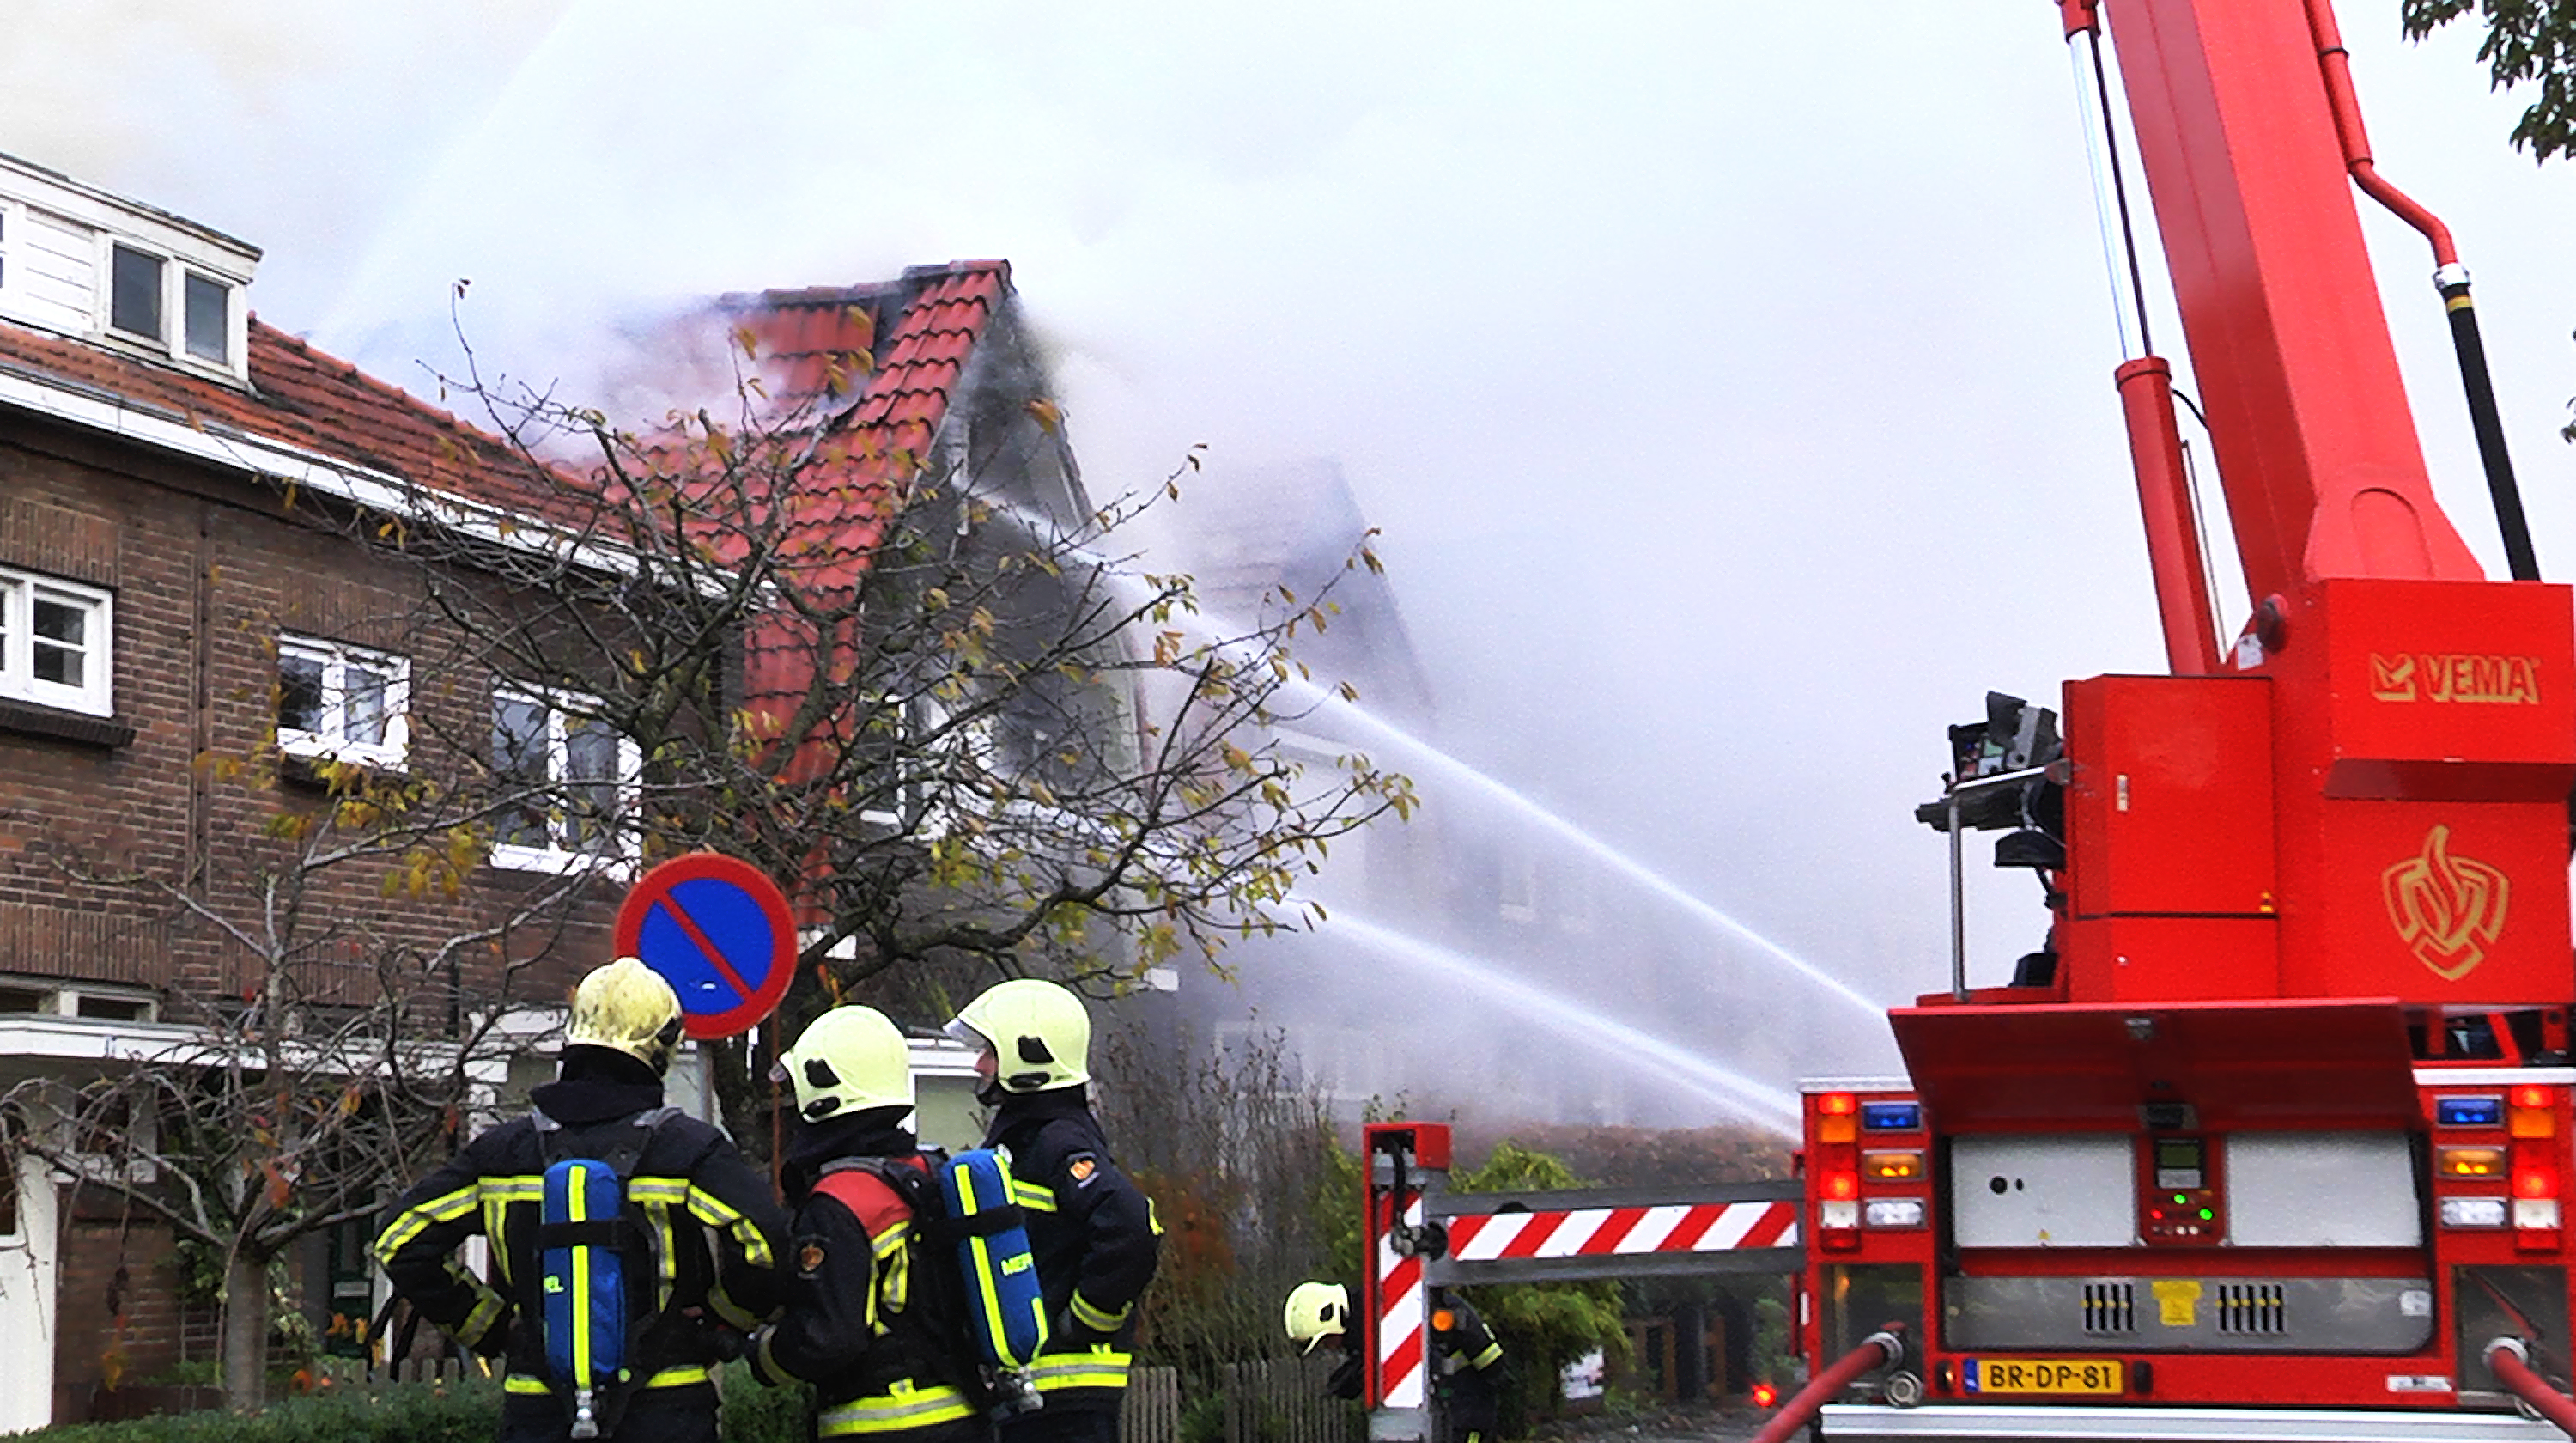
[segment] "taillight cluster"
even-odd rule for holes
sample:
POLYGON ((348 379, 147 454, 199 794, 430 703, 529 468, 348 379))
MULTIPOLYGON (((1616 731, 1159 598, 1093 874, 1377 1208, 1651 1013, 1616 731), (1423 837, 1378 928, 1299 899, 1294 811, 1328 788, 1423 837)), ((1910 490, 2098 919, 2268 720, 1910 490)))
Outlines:
POLYGON ((2556 1249, 2561 1223, 2557 1137, 2558 1130, 2556 1096, 2550 1087, 2523 1083, 2509 1090, 2506 1122, 2510 1146, 2512 1211, 2518 1246, 2556 1249))
POLYGON ((1911 1101, 1863 1101, 1854 1093, 1831 1092, 1815 1095, 1815 1182, 1817 1242, 1823 1252, 1857 1251, 1862 1229, 1921 1228, 1927 1221, 1927 1205, 1920 1193, 1928 1174, 1921 1104, 1911 1101), (1902 1189, 1908 1196, 1877 1195, 1891 1189, 1902 1189))
POLYGON ((2436 1205, 2441 1225, 2453 1228, 2512 1228, 2518 1250, 2556 1250, 2561 1237, 2560 1096, 2551 1086, 2525 1083, 2512 1086, 2504 1095, 2445 1096, 2435 1099, 2435 1123, 2445 1135, 2453 1130, 2502 1131, 2503 1139, 2436 1143, 2434 1159, 2436 1177, 2445 1183, 2501 1183, 2508 1196, 2442 1196, 2436 1205))

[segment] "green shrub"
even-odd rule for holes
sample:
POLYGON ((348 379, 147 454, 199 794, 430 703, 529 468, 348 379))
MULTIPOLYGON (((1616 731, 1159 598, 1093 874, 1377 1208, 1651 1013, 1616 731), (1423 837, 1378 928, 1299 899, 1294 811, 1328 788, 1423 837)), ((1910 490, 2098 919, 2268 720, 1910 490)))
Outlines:
POLYGON ((281 1399, 247 1415, 214 1410, 42 1429, 26 1436, 47 1443, 490 1443, 498 1428, 500 1391, 494 1383, 407 1384, 376 1390, 345 1388, 310 1396, 281 1399))
POLYGON ((1227 1397, 1222 1392, 1210 1389, 1191 1398, 1184 1404, 1179 1421, 1179 1443, 1221 1443, 1226 1433, 1227 1397))
MULTIPOLYGON (((497 1433, 500 1390, 492 1383, 476 1381, 446 1384, 411 1384, 381 1389, 339 1388, 314 1396, 283 1398, 248 1416, 213 1410, 47 1428, 25 1436, 43 1443, 488 1443, 497 1433)), ((809 1443, 809 1389, 764 1387, 754 1380, 747 1365, 735 1362, 724 1369, 721 1443, 809 1443)))
POLYGON ((775 1387, 759 1384, 747 1363, 737 1361, 724 1365, 719 1382, 724 1400, 719 1443, 809 1443, 811 1390, 805 1386, 775 1387))

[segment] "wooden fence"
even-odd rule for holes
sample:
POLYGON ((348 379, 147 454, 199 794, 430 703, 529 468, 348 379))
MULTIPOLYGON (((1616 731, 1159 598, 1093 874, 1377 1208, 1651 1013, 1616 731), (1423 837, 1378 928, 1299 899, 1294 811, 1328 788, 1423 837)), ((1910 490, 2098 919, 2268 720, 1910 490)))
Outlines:
POLYGON ((1133 1367, 1120 1418, 1120 1443, 1179 1443, 1181 1404, 1177 1369, 1169 1367, 1133 1367))
POLYGON ((466 1360, 449 1356, 423 1356, 404 1359, 390 1367, 380 1364, 371 1369, 366 1358, 327 1356, 315 1359, 313 1366, 317 1378, 327 1380, 334 1387, 378 1388, 403 1383, 451 1381, 482 1374, 466 1360))
POLYGON ((1350 1443, 1357 1432, 1358 1409, 1354 1403, 1330 1396, 1326 1389, 1341 1354, 1336 1350, 1314 1356, 1262 1359, 1222 1366, 1226 1443, 1350 1443))
MULTIPOLYGON (((1357 1405, 1327 1395, 1327 1385, 1339 1354, 1311 1358, 1283 1358, 1224 1364, 1219 1374, 1224 1406, 1224 1443, 1352 1443, 1361 1436, 1357 1405)), ((1134 1368, 1122 1413, 1120 1443, 1180 1443, 1183 1399, 1178 1372, 1170 1367, 1134 1368)))

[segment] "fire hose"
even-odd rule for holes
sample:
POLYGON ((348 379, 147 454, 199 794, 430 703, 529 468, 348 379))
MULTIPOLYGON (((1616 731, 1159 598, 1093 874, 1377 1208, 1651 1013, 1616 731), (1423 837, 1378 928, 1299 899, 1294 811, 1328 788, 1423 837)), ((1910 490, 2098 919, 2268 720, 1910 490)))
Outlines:
POLYGON ((2502 1336, 2492 1340, 2486 1345, 2485 1360, 2500 1383, 2542 1417, 2576 1439, 2576 1402, 2547 1383, 2530 1367, 2528 1349, 2518 1337, 2502 1336))
POLYGON ((1811 1420, 1821 1407, 1854 1380, 1875 1368, 1894 1364, 1904 1357, 1904 1340, 1893 1330, 1882 1330, 1867 1337, 1862 1343, 1808 1382, 1754 1437, 1751 1443, 1783 1443, 1811 1420))

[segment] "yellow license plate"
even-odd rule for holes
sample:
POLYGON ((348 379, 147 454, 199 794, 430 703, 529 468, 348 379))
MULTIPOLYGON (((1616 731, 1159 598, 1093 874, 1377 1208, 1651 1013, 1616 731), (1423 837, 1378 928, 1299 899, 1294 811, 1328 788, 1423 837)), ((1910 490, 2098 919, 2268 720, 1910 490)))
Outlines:
POLYGON ((1963 1391, 1971 1395, 1994 1394, 2118 1395, 2125 1390, 2125 1365, 2119 1360, 2083 1359, 2021 1359, 1971 1358, 1963 1360, 1962 1373, 1963 1391))

